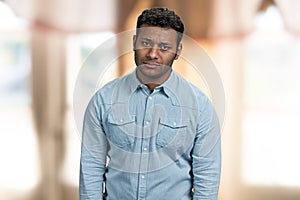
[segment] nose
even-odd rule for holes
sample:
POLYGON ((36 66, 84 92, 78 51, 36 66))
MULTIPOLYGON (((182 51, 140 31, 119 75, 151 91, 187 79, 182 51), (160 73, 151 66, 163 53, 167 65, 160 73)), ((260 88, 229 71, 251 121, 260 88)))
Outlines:
POLYGON ((148 57, 152 59, 157 59, 158 58, 159 50, 158 48, 152 47, 153 48, 149 48, 148 57))

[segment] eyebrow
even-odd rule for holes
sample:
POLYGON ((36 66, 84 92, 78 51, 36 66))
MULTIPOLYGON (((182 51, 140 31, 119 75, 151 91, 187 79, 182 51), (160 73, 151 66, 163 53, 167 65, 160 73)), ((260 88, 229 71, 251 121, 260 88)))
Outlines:
POLYGON ((141 40, 148 41, 153 41, 151 39, 147 38, 141 38, 141 40))
MULTIPOLYGON (((161 45, 172 46, 172 43, 168 42, 160 42, 159 44, 161 45)), ((144 37, 140 39, 144 41, 148 41, 152 42, 153 40, 149 38, 144 37)))
POLYGON ((161 42, 160 44, 168 46, 172 46, 172 44, 168 42, 161 42))

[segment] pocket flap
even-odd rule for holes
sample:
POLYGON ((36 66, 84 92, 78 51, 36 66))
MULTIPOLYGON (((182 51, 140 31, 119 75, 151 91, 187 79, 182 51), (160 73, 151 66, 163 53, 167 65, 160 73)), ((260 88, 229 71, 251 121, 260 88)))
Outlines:
POLYGON ((167 126, 171 128, 179 128, 186 127, 187 125, 187 123, 182 119, 175 118, 171 117, 173 118, 161 118, 159 119, 159 123, 165 126, 167 126))
POLYGON ((108 122, 111 124, 119 125, 120 126, 135 122, 135 116, 119 116, 110 114, 108 117, 108 122))

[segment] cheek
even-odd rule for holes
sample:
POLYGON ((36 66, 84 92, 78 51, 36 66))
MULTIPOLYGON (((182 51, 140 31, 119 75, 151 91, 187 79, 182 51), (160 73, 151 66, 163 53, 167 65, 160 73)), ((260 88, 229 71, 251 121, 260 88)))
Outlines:
POLYGON ((135 62, 138 66, 139 65, 143 62, 144 58, 140 51, 136 50, 135 51, 134 56, 135 62))
POLYGON ((137 50, 136 51, 136 55, 138 59, 144 59, 142 58, 146 57, 146 52, 141 49, 137 50))
POLYGON ((166 58, 165 56, 165 60, 168 64, 169 63, 173 62, 177 55, 172 53, 173 54, 169 54, 166 58))

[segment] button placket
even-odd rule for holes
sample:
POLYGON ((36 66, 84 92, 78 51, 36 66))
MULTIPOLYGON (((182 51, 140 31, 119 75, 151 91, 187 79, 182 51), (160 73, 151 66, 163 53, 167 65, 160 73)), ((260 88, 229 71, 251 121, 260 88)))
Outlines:
POLYGON ((152 101, 149 101, 153 98, 150 96, 149 96, 146 102, 144 116, 144 125, 142 129, 143 129, 143 136, 141 139, 141 155, 139 172, 140 174, 139 187, 139 191, 138 193, 139 199, 145 199, 146 192, 147 178, 147 172, 149 157, 148 148, 149 144, 149 140, 147 138, 148 135, 150 135, 150 130, 149 126, 151 123, 149 113, 152 103, 152 101))

